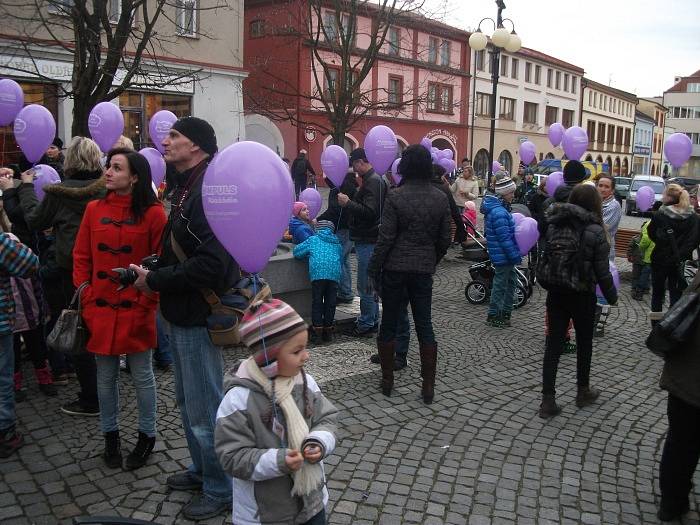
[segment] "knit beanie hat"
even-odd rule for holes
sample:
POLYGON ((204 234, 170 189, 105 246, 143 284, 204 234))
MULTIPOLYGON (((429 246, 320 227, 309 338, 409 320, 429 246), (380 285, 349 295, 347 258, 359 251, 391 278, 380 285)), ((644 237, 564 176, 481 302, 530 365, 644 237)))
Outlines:
POLYGON ((286 341, 295 335, 308 329, 307 325, 299 314, 289 305, 277 299, 270 299, 253 304, 245 313, 239 327, 240 340, 250 351, 256 363, 266 376, 273 378, 278 375, 278 366, 277 359, 280 349, 286 341))
POLYGON ((56 136, 51 144, 60 150, 63 149, 63 141, 57 136, 56 136))
POLYGON ((325 228, 330 229, 334 234, 335 230, 335 226, 333 222, 328 220, 317 220, 316 230, 320 230, 325 228))
POLYGON ((496 194, 503 196, 516 190, 516 185, 509 176, 505 175, 507 176, 501 178, 496 181, 495 186, 495 190, 496 194))
POLYGON ((179 119, 173 124, 172 128, 185 136, 210 156, 215 154, 218 149, 216 136, 213 127, 205 120, 195 117, 188 116, 179 119))
POLYGON ((579 183, 583 181, 586 177, 586 173, 585 168, 582 163, 576 160, 569 160, 564 167, 563 174, 564 182, 568 185, 574 185, 579 183))
POLYGON ((305 208, 307 208, 307 207, 306 203, 298 201, 294 203, 293 208, 293 216, 298 217, 300 212, 305 208))

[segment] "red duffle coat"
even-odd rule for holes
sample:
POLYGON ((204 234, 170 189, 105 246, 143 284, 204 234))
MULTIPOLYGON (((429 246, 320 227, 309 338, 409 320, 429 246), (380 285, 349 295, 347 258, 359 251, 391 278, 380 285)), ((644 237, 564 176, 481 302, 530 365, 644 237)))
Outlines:
POLYGON ((131 209, 131 196, 122 196, 110 191, 105 198, 89 202, 85 211, 76 240, 73 253, 73 280, 76 287, 85 281, 90 282, 82 294, 82 315, 90 334, 87 349, 91 352, 104 355, 117 355, 141 352, 155 347, 157 338, 155 315, 158 303, 158 294, 144 294, 131 285, 118 292, 117 274, 112 269, 117 267, 128 268, 130 264, 139 264, 143 258, 159 252, 161 239, 167 219, 162 205, 158 203, 149 207, 140 222, 134 224, 131 209))

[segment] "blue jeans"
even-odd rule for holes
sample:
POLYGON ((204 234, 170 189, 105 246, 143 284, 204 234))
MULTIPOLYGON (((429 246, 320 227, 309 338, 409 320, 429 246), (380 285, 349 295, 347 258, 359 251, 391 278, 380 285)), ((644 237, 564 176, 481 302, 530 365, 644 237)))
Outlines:
POLYGON ((14 391, 14 362, 13 333, 0 335, 0 432, 5 431, 14 427, 16 421, 14 391))
POLYGON ((494 267, 495 273, 493 281, 489 307, 488 312, 488 316, 501 316, 508 315, 512 312, 517 278, 514 265, 500 266, 494 267))
POLYGON ((183 327, 172 324, 163 319, 163 326, 169 338, 175 366, 175 389, 176 401, 180 411, 186 438, 192 462, 188 469, 197 479, 201 478, 203 483, 203 493, 214 500, 222 502, 230 502, 232 497, 232 481, 220 466, 214 447, 214 434, 217 410, 223 397, 223 360, 220 347, 213 346, 206 327, 183 327))
POLYGON ((638 264, 633 264, 632 287, 634 289, 642 291, 648 291, 650 287, 651 269, 651 264, 638 264))
MULTIPOLYGON (((126 356, 135 390, 139 416, 138 430, 151 437, 156 437, 156 386, 152 366, 152 350, 130 354, 126 356)), ((100 410, 101 429, 103 433, 119 430, 118 420, 119 404, 119 355, 104 355, 96 354, 97 388, 100 410)))
POLYGON ((382 292, 383 314, 378 337, 378 341, 383 342, 395 341, 399 335, 399 328, 403 327, 402 316, 407 321, 407 311, 405 306, 407 299, 410 303, 418 339, 421 344, 435 344, 435 337, 431 317, 433 276, 429 274, 398 272, 384 270, 382 277, 382 292))
POLYGON ((158 348, 154 350, 153 356, 154 360, 160 365, 170 365, 173 361, 172 354, 169 349, 170 344, 168 335, 165 332, 163 326, 163 322, 160 312, 156 315, 157 339, 158 348))
POLYGON ((340 298, 345 299, 353 298, 354 294, 352 288, 352 278, 349 260, 349 256, 353 246, 353 242, 349 239, 349 230, 347 229, 337 230, 336 235, 340 240, 342 247, 341 270, 341 280, 339 284, 338 295, 340 298))
POLYGON ((367 330, 372 328, 378 322, 379 316, 379 306, 377 297, 374 291, 370 293, 367 292, 369 281, 367 270, 368 270, 369 262, 374 252, 375 244, 359 243, 355 242, 355 247, 358 265, 357 276, 357 281, 358 291, 360 298, 360 315, 357 320, 357 328, 360 330, 367 330))

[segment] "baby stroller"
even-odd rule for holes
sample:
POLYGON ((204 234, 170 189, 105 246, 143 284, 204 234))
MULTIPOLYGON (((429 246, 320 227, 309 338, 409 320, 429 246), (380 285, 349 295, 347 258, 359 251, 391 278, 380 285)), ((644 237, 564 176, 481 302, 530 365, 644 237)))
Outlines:
MULTIPOLYGON (((463 246, 463 257, 470 260, 475 261, 468 269, 471 279, 465 288, 465 298, 472 304, 483 304, 487 302, 490 296, 495 270, 491 263, 486 246, 485 237, 480 233, 469 219, 463 216, 467 230, 467 234, 471 242, 467 241, 467 246, 463 246)), ((529 267, 516 267, 517 281, 514 297, 514 308, 519 308, 525 305, 532 294, 533 288, 533 281, 529 267)))

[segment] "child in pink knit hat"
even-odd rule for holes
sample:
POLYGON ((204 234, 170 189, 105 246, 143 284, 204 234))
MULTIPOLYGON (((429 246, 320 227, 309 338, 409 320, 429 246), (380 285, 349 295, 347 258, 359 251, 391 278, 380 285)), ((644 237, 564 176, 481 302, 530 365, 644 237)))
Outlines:
POLYGON ((296 201, 293 206, 293 215, 289 222, 288 232, 292 237, 294 244, 300 244, 315 233, 313 223, 310 218, 308 207, 304 202, 296 201))

